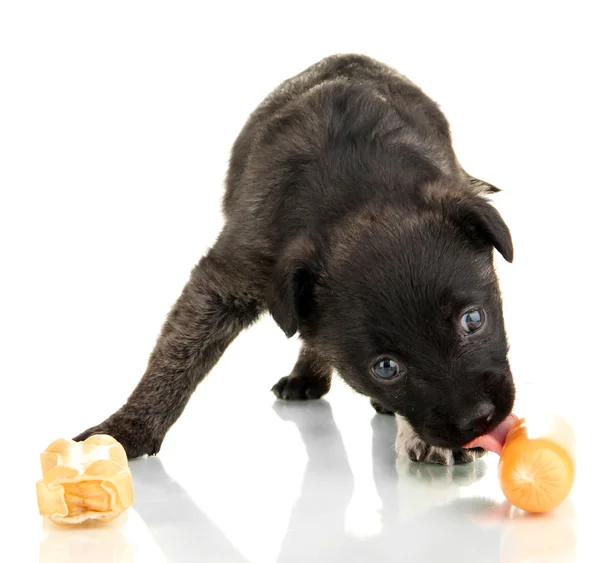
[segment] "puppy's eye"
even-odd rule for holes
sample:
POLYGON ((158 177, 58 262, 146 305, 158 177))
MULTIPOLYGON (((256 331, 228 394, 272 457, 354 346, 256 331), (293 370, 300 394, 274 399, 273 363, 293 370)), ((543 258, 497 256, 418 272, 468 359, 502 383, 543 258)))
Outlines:
POLYGON ((465 313, 461 318, 460 323, 461 327, 461 331, 465 334, 470 334, 480 329, 484 325, 485 319, 485 315, 483 309, 474 309, 465 313))
POLYGON ((399 364, 390 358, 383 358, 376 363, 371 367, 371 371, 374 376, 380 379, 387 380, 393 379, 400 374, 400 368, 399 364))

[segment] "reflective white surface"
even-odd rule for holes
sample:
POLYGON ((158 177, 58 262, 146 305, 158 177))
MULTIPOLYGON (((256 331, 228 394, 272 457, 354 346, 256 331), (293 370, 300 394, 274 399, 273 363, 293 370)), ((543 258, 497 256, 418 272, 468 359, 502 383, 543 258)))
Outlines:
POLYGON ((404 561, 594 562, 599 560, 598 395, 600 336, 598 290, 598 143, 600 94, 597 71, 600 48, 595 3, 503 2, 370 2, 360 9, 348 2, 301 2, 4 2, 0 4, 0 390, 1 462, 0 561, 23 563, 274 562, 301 561, 333 563, 404 561), (552 514, 529 518, 505 505, 496 477, 497 457, 456 469, 396 464, 393 454, 394 420, 381 416, 337 379, 324 401, 286 406, 275 401, 268 389, 293 367, 298 349, 267 317, 237 339, 192 398, 184 414, 169 433, 158 457, 132 461, 136 501, 128 513, 108 527, 61 529, 43 522, 37 513, 34 482, 40 477, 39 452, 58 437, 69 437, 102 420, 121 405, 142 375, 162 322, 197 260, 215 239, 222 224, 219 208, 230 147, 248 114, 279 81, 334 52, 363 52, 394 65, 439 102, 451 125, 456 151, 465 169, 503 189, 494 199, 513 234, 516 261, 509 265, 498 259, 520 415, 541 407, 559 412, 573 422, 578 440, 578 476, 570 499, 552 514))
MULTIPOLYGON (((54 526, 36 517, 33 506, 26 506, 26 519, 18 524, 33 544, 39 540, 39 563, 122 563, 154 561, 280 562, 311 561, 320 562, 405 561, 418 562, 444 561, 555 562, 592 561, 582 550, 595 546, 594 501, 585 492, 595 486, 585 466, 569 499, 551 514, 529 516, 505 503, 496 478, 497 457, 490 456, 469 465, 445 467, 397 461, 394 453, 395 421, 392 417, 371 413, 369 403, 337 384, 328 399, 295 404, 270 400, 265 389, 250 394, 245 408, 257 416, 239 417, 239 425, 219 424, 219 420, 237 418, 236 413, 223 413, 219 397, 228 386, 225 378, 197 405, 186 423, 170 433, 159 456, 131 461, 136 497, 134 507, 111 525, 67 529, 54 526)), ((233 399, 232 406, 239 413, 244 411, 244 401, 233 399)))

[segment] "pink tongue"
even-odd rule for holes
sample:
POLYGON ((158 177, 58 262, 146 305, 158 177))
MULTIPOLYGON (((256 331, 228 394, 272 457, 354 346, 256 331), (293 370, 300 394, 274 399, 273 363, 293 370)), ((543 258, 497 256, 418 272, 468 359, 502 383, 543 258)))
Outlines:
POLYGON ((463 448, 472 448, 479 447, 497 454, 500 455, 504 446, 505 441, 509 431, 517 419, 516 415, 511 414, 495 428, 489 433, 481 436, 464 445, 463 448))

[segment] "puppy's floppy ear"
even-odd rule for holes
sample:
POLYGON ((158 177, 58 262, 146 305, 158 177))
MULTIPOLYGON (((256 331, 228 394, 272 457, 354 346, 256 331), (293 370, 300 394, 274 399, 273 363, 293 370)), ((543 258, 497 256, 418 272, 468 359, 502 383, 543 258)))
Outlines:
POLYGON ((467 174, 468 181, 470 186, 478 193, 497 193, 501 191, 499 188, 490 183, 477 178, 467 174))
POLYGON ((469 197, 450 197, 445 199, 443 206, 446 215, 453 221, 476 242, 484 242, 491 243, 508 262, 512 262, 514 254, 512 239, 509 229, 495 207, 484 198, 480 196, 471 196, 469 197))
POLYGON ((273 275, 267 290, 267 304, 270 314, 289 339, 297 332, 300 320, 306 317, 312 309, 314 296, 313 291, 322 268, 322 264, 317 243, 306 235, 299 235, 285 250, 275 265, 273 275))

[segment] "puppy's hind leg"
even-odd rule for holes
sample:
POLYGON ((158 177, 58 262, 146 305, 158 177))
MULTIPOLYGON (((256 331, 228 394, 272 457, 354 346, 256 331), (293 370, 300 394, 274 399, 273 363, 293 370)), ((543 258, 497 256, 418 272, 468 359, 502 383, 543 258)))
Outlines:
POLYGON ((324 395, 329 391, 331 384, 332 368, 320 358, 316 352, 304 347, 301 351, 297 361, 291 373, 287 376, 282 378, 273 386, 272 391, 277 398, 287 400, 295 400, 318 399, 324 395))
POLYGON ((74 440, 81 441, 91 435, 103 433, 111 435, 122 444, 129 458, 157 453, 167 432, 182 413, 194 390, 216 363, 228 346, 241 331, 257 319, 262 310, 260 258, 252 255, 252 250, 242 248, 235 242, 222 235, 215 245, 193 270, 180 296, 169 313, 148 363, 146 371, 127 401, 120 409, 103 422, 78 435, 74 440))

